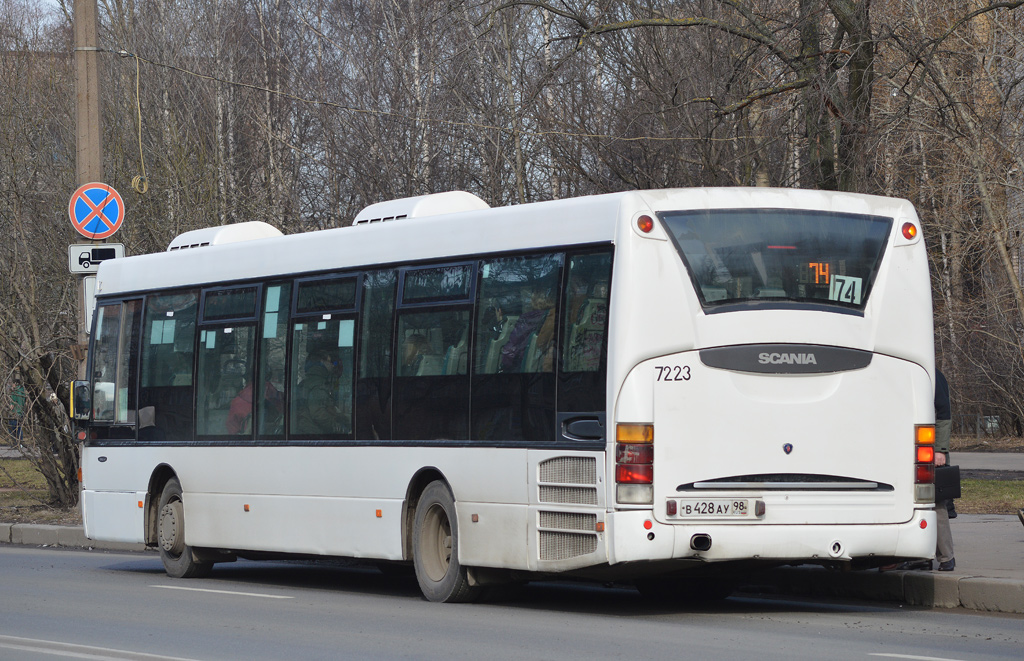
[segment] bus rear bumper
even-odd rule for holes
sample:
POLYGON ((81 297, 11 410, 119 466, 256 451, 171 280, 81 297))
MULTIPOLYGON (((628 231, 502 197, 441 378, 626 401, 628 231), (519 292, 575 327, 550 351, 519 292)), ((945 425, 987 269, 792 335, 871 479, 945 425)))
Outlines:
POLYGON ((758 560, 784 562, 811 562, 848 561, 858 558, 933 558, 936 550, 936 515, 934 509, 916 509, 908 522, 889 524, 823 524, 809 525, 735 524, 711 521, 669 525, 656 522, 650 511, 621 511, 608 513, 608 524, 610 531, 609 564, 625 562, 682 559, 696 559, 708 562, 719 562, 739 560, 758 560))

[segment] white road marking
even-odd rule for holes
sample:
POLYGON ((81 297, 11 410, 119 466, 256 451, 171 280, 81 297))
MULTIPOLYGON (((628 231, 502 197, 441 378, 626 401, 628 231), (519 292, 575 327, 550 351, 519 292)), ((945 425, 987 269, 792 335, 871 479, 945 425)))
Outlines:
POLYGON ((151 585, 152 588, 167 589, 198 592, 242 596, 276 599, 292 599, 292 596, 264 594, 262 593, 252 593, 236 591, 219 590, 166 585, 151 585))
POLYGON ((938 657, 911 655, 888 653, 869 653, 869 656, 884 657, 890 658, 905 659, 919 661, 963 661, 963 660, 938 657))
POLYGON ((196 660, 107 648, 73 644, 54 641, 33 639, 4 635, 0 635, 0 648, 68 658, 89 659, 109 661, 118 660, 128 661, 133 660, 141 661, 145 660, 160 661, 196 661, 196 660))

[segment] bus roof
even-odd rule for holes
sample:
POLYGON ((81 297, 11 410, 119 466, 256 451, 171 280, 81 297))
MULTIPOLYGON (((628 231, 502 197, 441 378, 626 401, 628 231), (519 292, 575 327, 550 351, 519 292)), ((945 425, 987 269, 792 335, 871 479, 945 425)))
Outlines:
MULTIPOLYGON (((98 268, 96 295, 101 296, 232 281, 429 260, 550 247, 613 242, 619 216, 641 210, 744 207, 825 209, 896 216, 906 209, 913 213, 909 202, 887 198, 836 192, 759 188, 697 188, 624 192, 494 208, 477 209, 281 236, 267 236, 268 232, 257 238, 105 261, 98 268)), ((185 234, 205 233, 205 229, 185 234)))

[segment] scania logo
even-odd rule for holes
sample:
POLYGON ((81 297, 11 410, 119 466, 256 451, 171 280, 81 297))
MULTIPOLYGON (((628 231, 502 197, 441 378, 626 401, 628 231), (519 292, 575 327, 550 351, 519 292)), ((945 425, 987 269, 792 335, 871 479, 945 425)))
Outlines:
POLYGON ((784 364, 789 365, 793 364, 802 365, 817 365, 817 361, 814 353, 772 353, 764 352, 758 354, 758 362, 764 365, 771 364, 775 365, 784 364))
POLYGON ((785 453, 785 454, 789 455, 792 451, 793 450, 793 446, 791 443, 787 443, 783 445, 783 449, 785 453))

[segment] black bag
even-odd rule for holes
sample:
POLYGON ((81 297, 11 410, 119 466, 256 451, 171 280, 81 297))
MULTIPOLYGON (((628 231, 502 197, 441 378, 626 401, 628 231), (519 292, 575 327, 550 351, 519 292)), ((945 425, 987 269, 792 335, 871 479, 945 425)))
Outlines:
POLYGON ((959 498, 961 498, 960 470, 958 465, 946 465, 935 468, 935 501, 939 502, 959 498))

